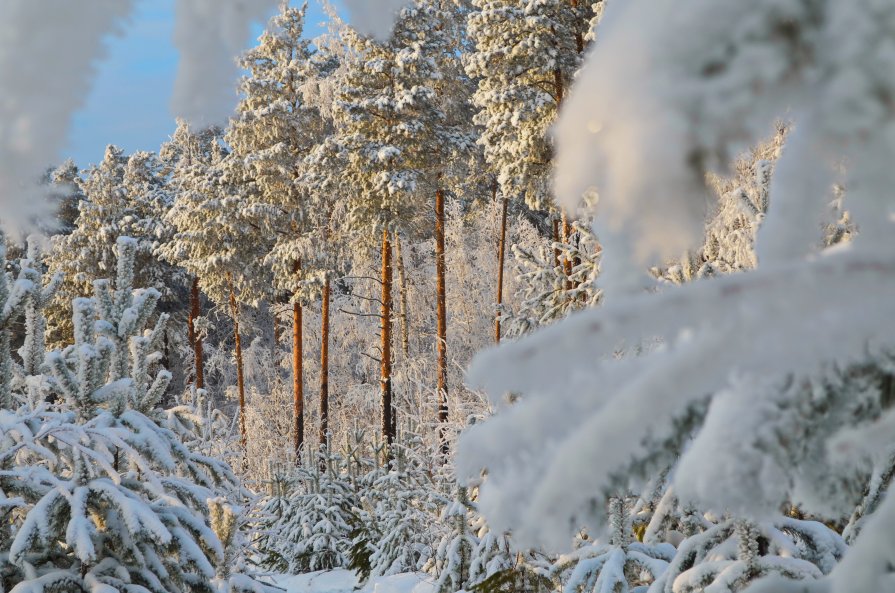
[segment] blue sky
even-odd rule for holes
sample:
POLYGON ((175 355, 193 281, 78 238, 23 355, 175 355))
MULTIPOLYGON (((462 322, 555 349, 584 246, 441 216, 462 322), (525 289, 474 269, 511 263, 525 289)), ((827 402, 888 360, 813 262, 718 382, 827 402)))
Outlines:
MULTIPOLYGON (((76 114, 69 133, 69 141, 60 159, 71 157, 82 168, 101 160, 106 144, 118 144, 128 153, 138 150, 156 150, 174 130, 174 120, 168 109, 177 65, 178 55, 171 41, 174 24, 174 0, 138 0, 134 14, 120 36, 111 38, 107 45, 107 55, 97 66, 97 76, 84 108, 76 114)), ((306 30, 310 38, 322 31, 321 23, 326 18, 317 2, 310 0, 306 30)), ((246 42, 248 48, 261 31, 260 26, 246 42)))

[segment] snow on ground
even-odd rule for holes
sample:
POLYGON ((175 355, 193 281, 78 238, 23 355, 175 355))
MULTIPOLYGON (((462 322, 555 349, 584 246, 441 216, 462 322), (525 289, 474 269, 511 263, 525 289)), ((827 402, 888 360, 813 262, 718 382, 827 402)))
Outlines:
POLYGON ((274 582, 289 593, 352 593, 356 591, 360 593, 434 593, 434 587, 431 576, 423 573, 406 573, 385 577, 373 578, 362 587, 358 588, 357 578, 353 571, 338 569, 330 571, 321 571, 294 576, 284 575, 275 578, 274 582))

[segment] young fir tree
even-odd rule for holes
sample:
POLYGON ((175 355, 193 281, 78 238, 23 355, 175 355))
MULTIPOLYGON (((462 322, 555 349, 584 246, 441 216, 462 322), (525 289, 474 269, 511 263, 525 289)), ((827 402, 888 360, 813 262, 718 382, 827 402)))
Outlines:
POLYGON ((438 515, 439 487, 420 461, 417 439, 409 439, 395 446, 395 464, 378 467, 364 477, 362 503, 364 513, 360 517, 366 528, 367 547, 369 551, 367 577, 378 577, 410 572, 420 572, 433 558, 440 526, 432 525, 438 515))
POLYGON ((342 458, 327 451, 317 453, 323 460, 321 464, 313 463, 299 467, 294 489, 287 498, 272 499, 265 512, 278 518, 269 528, 261 543, 262 558, 266 567, 294 574, 347 567, 349 560, 354 509, 357 505, 355 494, 342 471, 342 458))
POLYGON ((472 556, 477 547, 478 542, 471 528, 475 506, 468 499, 467 488, 458 485, 454 499, 445 506, 441 515, 441 521, 448 525, 448 531, 442 538, 433 557, 428 566, 436 578, 434 585, 437 593, 452 593, 463 590, 468 590, 472 583, 471 577, 472 556))
POLYGON ((47 396, 47 383, 44 376, 44 360, 46 349, 46 337, 47 323, 45 311, 52 301, 62 281, 62 274, 54 274, 48 281, 44 281, 45 269, 43 247, 45 243, 43 238, 32 236, 27 239, 27 258, 19 261, 20 278, 30 280, 32 287, 24 307, 24 338, 18 352, 22 364, 16 367, 17 392, 27 396, 26 400, 32 407, 47 396))
POLYGON ((582 542, 574 552, 560 556, 553 566, 552 573, 562 584, 564 593, 584 593, 610 591, 644 591, 663 574, 676 554, 674 546, 666 542, 653 545, 635 540, 630 509, 623 498, 617 497, 610 500, 608 513, 609 533, 605 541, 582 542))
POLYGON ((95 297, 74 299, 75 345, 46 354, 51 389, 59 399, 59 411, 25 408, 2 419, 2 438, 13 440, 12 460, 30 468, 4 485, 4 493, 17 495, 20 512, 13 538, 3 557, 3 574, 13 574, 16 593, 43 591, 125 592, 146 591, 161 593, 257 591, 260 585, 242 576, 215 582, 216 567, 224 563, 224 547, 210 525, 208 501, 217 490, 233 491, 237 480, 226 464, 188 450, 175 434, 157 425, 155 408, 171 376, 166 370, 150 371, 158 362, 157 344, 165 321, 164 315, 152 331, 143 329, 161 295, 153 289, 133 290, 133 280, 138 241, 123 238, 117 242, 118 270, 114 290, 106 282, 97 282, 95 297), (42 430, 23 430, 36 420, 42 430))
POLYGON ((708 590, 723 593, 735 593, 743 590, 754 580, 775 574, 790 580, 800 581, 817 579, 832 571, 846 552, 847 546, 840 536, 821 523, 782 517, 777 520, 759 523, 745 519, 728 519, 684 541, 673 560, 651 589, 658 593, 694 593, 708 590))

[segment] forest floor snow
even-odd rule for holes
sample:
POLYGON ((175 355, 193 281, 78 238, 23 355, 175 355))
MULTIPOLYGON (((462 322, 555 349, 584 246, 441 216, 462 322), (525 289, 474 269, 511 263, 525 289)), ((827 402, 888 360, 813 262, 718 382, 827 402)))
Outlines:
POLYGON ((373 578, 362 587, 358 588, 357 578, 354 572, 342 569, 323 571, 298 575, 283 575, 275 579, 276 585, 285 589, 287 593, 434 593, 434 588, 431 576, 423 573, 406 573, 385 577, 373 578))

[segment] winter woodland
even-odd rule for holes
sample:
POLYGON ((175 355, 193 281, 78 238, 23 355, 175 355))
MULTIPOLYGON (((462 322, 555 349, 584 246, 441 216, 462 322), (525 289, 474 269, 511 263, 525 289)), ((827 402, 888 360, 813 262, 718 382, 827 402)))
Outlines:
POLYGON ((314 40, 305 35, 306 4, 181 0, 175 37, 182 59, 173 100, 178 129, 156 151, 128 153, 110 143, 101 162, 82 169, 70 160, 52 166, 73 110, 86 94, 103 35, 116 30, 132 2, 97 0, 58 7, 51 23, 31 0, 12 0, 0 37, 0 219, 5 230, 0 257, 0 593, 268 593, 291 591, 301 575, 330 575, 339 588, 433 593, 880 593, 895 590, 895 352, 895 258, 891 190, 895 183, 895 3, 891 0, 419 0, 349 1, 350 22, 326 2, 330 28, 314 40), (38 79, 23 70, 29 56, 42 61, 53 42, 72 47, 38 79), (231 60, 251 24, 276 9, 252 48, 231 60))

